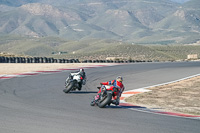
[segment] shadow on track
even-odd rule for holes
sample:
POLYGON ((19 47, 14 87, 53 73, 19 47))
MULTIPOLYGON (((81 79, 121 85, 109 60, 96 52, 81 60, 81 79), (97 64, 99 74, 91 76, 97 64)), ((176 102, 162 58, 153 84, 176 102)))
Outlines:
POLYGON ((67 93, 65 94, 97 94, 97 91, 76 91, 67 93))
POLYGON ((104 107, 108 109, 110 108, 111 109, 120 109, 118 108, 123 109, 131 109, 129 108, 138 109, 146 109, 146 107, 137 106, 128 104, 120 103, 120 105, 118 106, 116 106, 112 104, 109 106, 104 107))

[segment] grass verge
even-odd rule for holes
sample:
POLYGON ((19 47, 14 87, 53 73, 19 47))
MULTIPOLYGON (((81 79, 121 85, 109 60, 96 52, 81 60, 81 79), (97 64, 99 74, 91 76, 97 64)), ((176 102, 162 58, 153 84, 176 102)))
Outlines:
POLYGON ((151 88, 148 89, 153 91, 140 94, 134 95, 124 100, 127 102, 135 105, 144 106, 150 108, 158 108, 161 110, 165 111, 169 111, 178 113, 182 113, 196 115, 200 115, 200 76, 199 76, 189 79, 170 84, 151 88))

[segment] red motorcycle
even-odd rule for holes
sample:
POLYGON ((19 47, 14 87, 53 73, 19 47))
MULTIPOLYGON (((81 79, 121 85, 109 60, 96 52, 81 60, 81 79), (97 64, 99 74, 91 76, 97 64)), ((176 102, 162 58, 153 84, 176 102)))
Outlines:
POLYGON ((115 97, 117 97, 119 93, 119 89, 115 87, 112 87, 103 85, 101 87, 97 87, 97 88, 102 90, 101 91, 98 95, 99 95, 98 98, 94 98, 92 102, 89 104, 92 106, 96 105, 101 108, 103 108, 107 105, 109 105, 109 107, 111 103, 116 105, 120 104, 116 102, 118 101, 113 99, 115 99, 115 97))

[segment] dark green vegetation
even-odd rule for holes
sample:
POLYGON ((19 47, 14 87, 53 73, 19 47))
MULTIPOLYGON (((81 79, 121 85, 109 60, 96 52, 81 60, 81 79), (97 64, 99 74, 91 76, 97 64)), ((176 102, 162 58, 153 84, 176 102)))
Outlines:
POLYGON ((36 56, 42 57, 43 56, 57 58, 77 58, 81 60, 90 59, 105 59, 108 57, 115 57, 136 60, 144 60, 149 61, 147 60, 155 61, 153 60, 166 61, 183 60, 187 59, 188 54, 200 54, 200 44, 194 45, 152 45, 154 44, 148 45, 139 45, 127 43, 124 43, 120 41, 108 40, 100 40, 94 39, 82 41, 69 41, 62 39, 54 37, 35 38, 31 38, 15 37, 5 36, 0 39, 0 48, 2 52, 12 53, 17 55, 36 56), (6 42, 5 40, 6 37, 6 42))

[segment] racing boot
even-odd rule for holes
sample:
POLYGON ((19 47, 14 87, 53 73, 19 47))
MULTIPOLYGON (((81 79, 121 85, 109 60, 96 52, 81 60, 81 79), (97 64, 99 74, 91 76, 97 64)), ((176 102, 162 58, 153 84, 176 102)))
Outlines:
POLYGON ((96 104, 94 99, 90 104, 92 106, 94 106, 96 104))
POLYGON ((92 106, 99 104, 97 103, 99 99, 99 94, 97 94, 94 98, 94 100, 89 104, 92 106))
POLYGON ((119 104, 119 97, 117 97, 116 100, 112 100, 112 104, 115 104, 117 107, 119 104))
POLYGON ((117 105, 115 106, 119 105, 119 101, 118 100, 114 100, 110 103, 117 105))
POLYGON ((116 104, 116 106, 119 105, 120 99, 119 95, 116 100, 115 106, 116 104))

